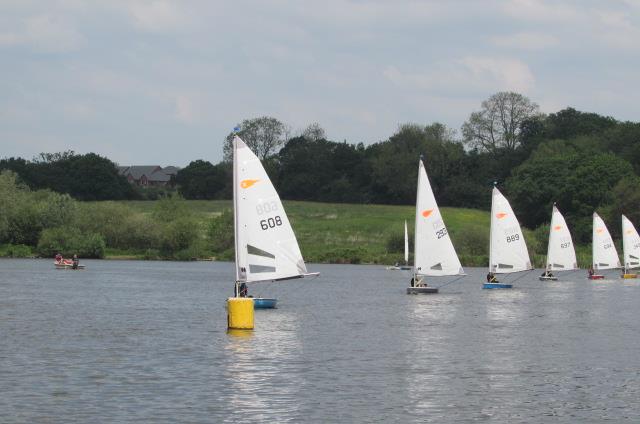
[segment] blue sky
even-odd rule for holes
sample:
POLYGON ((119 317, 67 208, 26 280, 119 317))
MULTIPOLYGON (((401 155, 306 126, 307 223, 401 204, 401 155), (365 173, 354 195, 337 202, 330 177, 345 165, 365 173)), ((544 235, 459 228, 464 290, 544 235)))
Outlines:
POLYGON ((498 91, 511 90, 527 95, 547 113, 570 107, 638 122, 640 90, 640 0, 600 1, 536 1, 532 0, 478 1, 327 1, 277 0, 220 2, 212 1, 156 1, 0 0, 0 156, 32 157, 38 153, 68 150, 100 153, 121 164, 187 165, 191 160, 204 159, 216 163, 221 159, 223 139, 240 120, 265 115, 273 116, 288 124, 293 135, 317 121, 332 140, 371 143, 386 139, 405 121, 426 124, 438 121, 458 130, 472 111, 479 109, 481 101, 498 91))

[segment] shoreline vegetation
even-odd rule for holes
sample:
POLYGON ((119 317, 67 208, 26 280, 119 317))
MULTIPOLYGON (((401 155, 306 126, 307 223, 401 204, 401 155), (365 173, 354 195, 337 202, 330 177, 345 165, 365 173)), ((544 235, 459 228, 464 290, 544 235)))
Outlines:
MULTIPOLYGON (((4 229, 5 235, 13 231, 12 242, 0 245, 0 257, 53 257, 59 250, 65 257, 77 253, 83 258, 154 260, 203 260, 234 261, 234 240, 232 202, 228 200, 185 200, 177 196, 154 201, 111 201, 79 202, 67 196, 48 191, 30 191, 13 181, 13 206, 20 219, 4 229), (31 234, 31 238, 17 235, 17 230, 31 234), (27 231, 29 222, 36 227, 27 231)), ((414 206, 329 203, 298 201, 284 201, 284 205, 297 237, 306 262, 314 263, 361 264, 391 264, 404 262, 404 219, 408 221, 410 244, 410 264, 413 259, 413 240, 414 206)), ((463 266, 488 266, 489 211, 471 209, 442 207, 441 211, 463 266)), ((534 267, 543 267, 547 248, 548 226, 542 226, 535 230, 523 229, 534 267)), ((579 267, 587 267, 590 263, 590 245, 577 245, 579 267)), ((7 192, 8 180, 15 176, 3 174, 1 185, 7 192)))

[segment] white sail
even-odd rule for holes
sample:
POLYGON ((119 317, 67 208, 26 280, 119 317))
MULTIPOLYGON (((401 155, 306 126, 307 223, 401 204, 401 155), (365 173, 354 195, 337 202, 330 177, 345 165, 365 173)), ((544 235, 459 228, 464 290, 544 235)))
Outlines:
POLYGON ((640 237, 634 225, 626 216, 622 215, 623 246, 624 266, 626 270, 640 267, 640 237))
POLYGON ((492 196, 490 240, 490 261, 489 268, 491 273, 510 273, 528 270, 532 269, 527 247, 518 221, 508 201, 496 187, 494 186, 492 196))
POLYGON ((415 274, 429 276, 446 276, 463 274, 463 270, 442 218, 438 207, 422 161, 420 159, 419 168, 416 209, 415 240, 415 274))
POLYGON ((404 253, 405 265, 408 264, 409 256, 408 236, 407 222, 405 219, 404 228, 404 232, 405 230, 404 237, 404 253))
POLYGON ((555 205, 553 207, 548 246, 546 270, 551 271, 564 271, 577 269, 577 260, 575 250, 570 233, 564 218, 555 205))
POLYGON ((260 161, 241 139, 236 136, 233 141, 234 153, 234 202, 236 257, 236 280, 245 282, 267 281, 302 277, 307 271, 294 233, 279 197, 260 161))
POLYGON ((603 220, 598 214, 594 212, 593 217, 593 236, 592 243, 593 269, 600 270, 612 269, 621 267, 617 251, 609 232, 603 220))

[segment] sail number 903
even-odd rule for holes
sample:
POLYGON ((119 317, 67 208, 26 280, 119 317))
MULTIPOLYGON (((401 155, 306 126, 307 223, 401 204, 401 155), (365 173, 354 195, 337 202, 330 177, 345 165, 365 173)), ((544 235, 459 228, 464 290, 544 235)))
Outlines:
POLYGON ((515 241, 519 240, 519 234, 514 234, 510 236, 507 236, 506 239, 507 243, 515 242, 515 241))
POLYGON ((275 216, 274 218, 270 218, 263 220, 260 221, 260 225, 262 230, 267 230, 271 228, 275 228, 277 226, 281 226, 282 224, 282 220, 280 216, 275 216))

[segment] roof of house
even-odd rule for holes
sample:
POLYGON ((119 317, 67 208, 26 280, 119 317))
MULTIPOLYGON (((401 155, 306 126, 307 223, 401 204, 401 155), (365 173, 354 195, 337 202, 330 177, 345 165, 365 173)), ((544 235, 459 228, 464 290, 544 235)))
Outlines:
POLYGON ((162 171, 167 174, 171 175, 175 175, 181 168, 174 166, 168 166, 164 168, 163 167, 162 171))
POLYGON ((157 171, 163 169, 159 166, 156 165, 152 166, 130 166, 126 172, 125 170, 124 176, 131 175, 134 180, 138 180, 144 175, 150 180, 151 175, 157 171))

